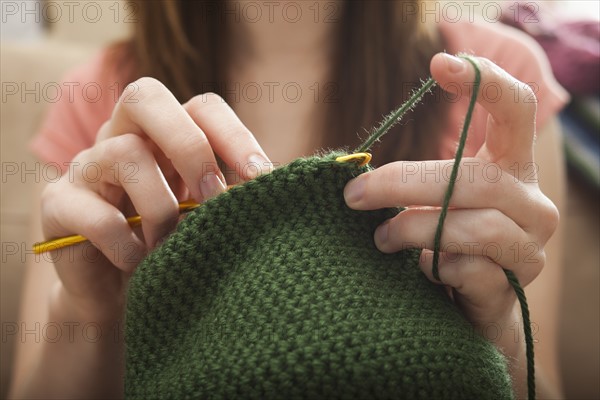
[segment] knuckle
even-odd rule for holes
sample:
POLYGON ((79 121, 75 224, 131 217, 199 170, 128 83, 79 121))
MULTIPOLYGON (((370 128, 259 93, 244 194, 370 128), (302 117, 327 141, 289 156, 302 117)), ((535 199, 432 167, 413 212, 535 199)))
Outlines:
POLYGON ((145 76, 147 77, 142 77, 137 79, 134 83, 140 91, 145 91, 164 90, 165 88, 164 84, 156 78, 145 76))
POLYGON ((207 106, 211 106, 219 104, 226 104, 225 100, 219 95, 215 93, 211 92, 206 93, 194 96, 188 103, 188 105, 192 110, 197 112, 201 110, 207 106))
POLYGON ((115 211, 110 213, 106 213, 90 217, 90 219, 87 224, 89 232, 93 233, 94 240, 102 246, 106 244, 115 242, 116 233, 123 229, 123 227, 127 225, 125 218, 120 212, 115 211))
POLYGON ((482 167, 480 172, 476 172, 482 174, 479 176, 484 176, 484 179, 479 179, 475 180, 477 186, 477 191, 482 198, 491 199, 497 199, 506 196, 507 189, 506 185, 508 177, 503 180, 501 175, 501 179, 497 181, 493 179, 488 179, 485 171, 482 167))
POLYGON ((177 219, 179 215, 179 210, 177 201, 173 197, 170 201, 166 202, 161 202, 159 206, 154 207, 148 210, 146 214, 143 215, 143 219, 151 224, 156 225, 160 225, 166 222, 172 221, 177 219))
POLYGON ((537 250, 533 256, 535 263, 535 264, 539 265, 538 270, 542 270, 546 264, 546 250, 542 247, 538 251, 537 250))
POLYGON ((527 84, 520 81, 516 81, 516 85, 518 85, 519 90, 517 91, 518 95, 518 102, 520 106, 523 113, 529 116, 529 115, 534 116, 537 109, 537 103, 538 101, 534 91, 531 86, 527 84))
POLYGON ((65 194, 64 193, 64 189, 59 181, 57 184, 50 184, 45 186, 41 193, 40 198, 40 208, 41 212, 42 220, 44 224, 50 220, 57 219, 56 217, 60 212, 63 208, 64 203, 61 199, 61 193, 65 194))
POLYGON ((535 263, 539 266, 537 271, 541 271, 546 264, 546 262, 547 256, 545 251, 542 247, 534 256, 537 262, 535 263))
POLYGON ((553 203, 548 199, 544 208, 545 219, 550 223, 549 225, 551 226, 553 230, 557 228, 560 218, 560 214, 558 209, 554 203, 553 203))
POLYGON ((157 79, 152 77, 145 76, 140 78, 139 78, 134 82, 137 84, 141 87, 162 85, 162 83, 158 80, 157 79))
POLYGON ((499 67, 492 61, 489 58, 485 57, 477 57, 477 60, 482 67, 489 69, 498 69, 499 67))
POLYGON ((123 134, 101 142, 103 148, 101 151, 102 155, 101 160, 110 163, 114 161, 138 161, 147 155, 148 150, 146 142, 140 136, 133 134, 123 134))
POLYGON ((79 182, 84 175, 81 171, 83 167, 94 161, 94 152, 98 147, 91 147, 80 152, 76 154, 72 161, 70 163, 70 167, 61 178, 61 180, 67 180, 70 182, 79 182))
POLYGON ((87 149, 85 149, 76 154, 71 162, 72 164, 76 165, 92 158, 93 147, 87 149))
POLYGON ((397 178, 401 177, 401 166, 397 163, 391 163, 383 166, 364 175, 366 180, 366 193, 376 193, 380 192, 382 197, 392 199, 400 204, 401 204, 401 199, 399 197, 402 192, 400 189, 400 185, 396 183, 401 181, 397 178))
POLYGON ((149 77, 142 77, 126 86, 119 100, 120 104, 125 107, 129 107, 138 103, 143 100, 160 92, 168 91, 164 84, 155 78, 149 77), (136 101, 130 101, 134 99, 136 101))
POLYGON ((107 119, 101 126, 98 130, 96 137, 95 143, 97 143, 109 137, 110 137, 112 121, 111 119, 107 119))
POLYGON ((478 238, 472 238, 472 241, 482 241, 481 246, 488 246, 492 244, 497 244, 502 243, 505 235, 505 229, 499 221, 500 221, 502 217, 501 212, 495 209, 490 209, 486 210, 482 210, 478 225, 484 229, 477 229, 478 238))
POLYGON ((556 230, 558 226, 560 219, 560 214, 558 209, 554 203, 549 199, 545 196, 543 196, 543 200, 539 208, 539 215, 540 223, 539 225, 542 229, 542 235, 545 240, 549 239, 556 230))
POLYGON ((490 72, 489 77, 497 80, 497 82, 507 94, 509 101, 504 102, 505 106, 501 112, 494 115, 496 121, 502 123, 508 123, 513 120, 515 116, 515 111, 508 105, 518 104, 519 108, 518 113, 527 117, 531 116, 533 118, 537 109, 537 100, 535 92, 531 86, 517 79, 489 59, 480 56, 479 60, 482 66, 490 72))
MULTIPOLYGON (((207 138, 204 134, 200 134, 196 135, 188 135, 183 137, 180 142, 173 149, 170 153, 174 153, 183 160, 191 160, 196 159, 203 154, 206 154, 209 150, 212 154, 212 149, 209 142, 207 138)), ((173 158, 173 155, 168 155, 172 158, 173 158)))
POLYGON ((546 264, 547 256, 545 250, 542 248, 537 251, 529 255, 526 260, 523 261, 524 267, 520 269, 520 280, 522 285, 527 285, 531 282, 536 279, 543 270, 546 264))
POLYGON ((521 81, 517 81, 518 86, 519 84, 520 89, 518 93, 520 94, 519 98, 521 102, 525 102, 531 104, 536 104, 537 102, 537 98, 534 91, 530 85, 525 83, 521 81))
POLYGON ((190 112, 195 112, 205 105, 202 95, 197 95, 193 97, 184 105, 184 108, 190 112))
POLYGON ((211 105, 218 104, 224 104, 225 100, 219 95, 213 92, 208 92, 201 95, 200 96, 206 105, 207 104, 211 105))

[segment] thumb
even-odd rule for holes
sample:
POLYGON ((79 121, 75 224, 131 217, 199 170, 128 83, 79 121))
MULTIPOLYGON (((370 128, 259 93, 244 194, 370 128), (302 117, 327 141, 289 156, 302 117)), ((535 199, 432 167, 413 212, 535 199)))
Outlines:
MULTIPOLYGON (((535 115, 537 107, 537 101, 531 88, 518 80, 487 59, 479 57, 470 57, 477 63, 481 73, 481 82, 479 88, 477 102, 489 112, 486 131, 485 143, 477 156, 499 164, 503 169, 507 169, 516 162, 525 165, 533 160, 533 145, 535 130, 535 115)), ((458 95, 471 95, 475 76, 474 67, 465 59, 443 53, 439 53, 432 59, 430 68, 433 76, 443 89, 458 95)))

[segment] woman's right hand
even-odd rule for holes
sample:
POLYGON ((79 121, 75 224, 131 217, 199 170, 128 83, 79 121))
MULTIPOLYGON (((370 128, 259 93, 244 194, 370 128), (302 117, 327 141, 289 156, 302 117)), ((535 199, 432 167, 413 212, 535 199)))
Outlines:
POLYGON ((152 78, 141 78, 126 88, 115 108, 111 118, 100 129, 94 146, 78 154, 59 181, 48 185, 42 195, 42 225, 46 239, 76 234, 84 235, 91 242, 53 251, 53 259, 60 281, 54 292, 53 305, 75 319, 99 322, 119 320, 124 310, 127 279, 148 251, 175 227, 179 217, 178 202, 190 197, 200 202, 226 191, 226 181, 216 162, 215 153, 243 179, 251 179, 270 169, 270 161, 253 136, 222 98, 212 93, 198 95, 182 106, 163 84, 152 78), (128 225, 125 217, 140 214, 143 221, 141 233, 128 225))

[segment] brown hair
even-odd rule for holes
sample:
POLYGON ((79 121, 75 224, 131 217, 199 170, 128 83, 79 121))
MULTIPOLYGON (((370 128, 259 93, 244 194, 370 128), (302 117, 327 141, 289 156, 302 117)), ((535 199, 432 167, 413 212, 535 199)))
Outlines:
MULTIPOLYGON (((332 57, 331 81, 336 83, 338 95, 327 116, 326 136, 323 140, 323 147, 354 149, 366 136, 365 130, 375 126, 382 117, 405 100, 410 94, 429 74, 429 61, 434 54, 442 49, 442 42, 438 35, 418 20, 418 13, 405 11, 418 9, 420 1, 350 1, 345 1, 338 24, 336 53, 332 57)), ((228 29, 222 1, 173 0, 169 1, 137 1, 136 6, 137 21, 132 39, 120 46, 120 53, 133 62, 129 82, 145 75, 160 79, 182 103, 200 92, 214 91, 227 99, 219 89, 224 85, 206 86, 211 83, 225 82, 224 72, 228 57, 228 29)), ((446 106, 438 92, 427 96, 425 101, 410 114, 409 121, 398 125, 385 137, 385 145, 373 148, 374 160, 379 164, 402 159, 406 160, 437 158, 441 122, 445 119, 446 106)))

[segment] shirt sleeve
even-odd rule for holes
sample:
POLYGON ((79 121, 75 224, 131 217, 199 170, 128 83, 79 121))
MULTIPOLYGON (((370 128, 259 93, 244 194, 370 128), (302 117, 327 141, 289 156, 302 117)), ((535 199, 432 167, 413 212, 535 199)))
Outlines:
MULTIPOLYGON (((537 99, 536 125, 539 133, 541 127, 559 112, 569 100, 569 95, 556 80, 552 72, 549 61, 540 45, 527 34, 499 22, 491 23, 479 21, 473 23, 462 22, 440 24, 440 29, 447 45, 446 50, 450 53, 464 52, 489 59, 520 81, 529 85, 533 90, 537 99)), ((467 109, 468 101, 467 95, 450 106, 448 131, 443 135, 441 151, 442 158, 452 158, 455 152, 459 131, 467 109)), ((466 155, 473 156, 484 142, 488 112, 477 104, 474 115, 465 151, 466 155)), ((519 88, 515 87, 511 93, 499 93, 490 87, 487 96, 517 96, 519 88)))
POLYGON ((29 144, 30 151, 42 161, 57 163, 65 171, 68 167, 68 163, 81 151, 93 145, 97 133, 102 124, 109 119, 119 94, 118 81, 111 82, 105 69, 106 51, 102 51, 93 58, 69 71, 64 77, 60 86, 61 94, 57 101, 51 104, 39 130, 29 144))

